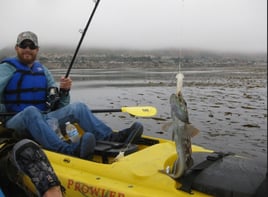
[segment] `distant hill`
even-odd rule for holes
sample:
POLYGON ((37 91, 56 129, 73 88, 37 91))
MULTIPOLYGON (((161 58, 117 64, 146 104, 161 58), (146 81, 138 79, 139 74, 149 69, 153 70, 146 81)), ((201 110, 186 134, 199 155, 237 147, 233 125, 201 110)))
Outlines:
MULTIPOLYGON (((232 53, 201 50, 185 49, 169 49, 147 50, 139 50, 117 49, 86 48, 80 50, 76 58, 75 64, 75 68, 104 68, 129 66, 130 67, 152 67, 156 68, 177 66, 181 62, 185 66, 189 67, 204 66, 208 67, 211 66, 227 66, 244 65, 267 64, 267 54, 232 53)), ((70 47, 62 46, 55 47, 51 46, 45 46, 40 49, 38 59, 45 65, 50 68, 67 68, 69 65, 73 56, 75 49, 70 47)), ((15 55, 14 48, 6 48, 1 50, 0 51, 0 59, 15 55)))

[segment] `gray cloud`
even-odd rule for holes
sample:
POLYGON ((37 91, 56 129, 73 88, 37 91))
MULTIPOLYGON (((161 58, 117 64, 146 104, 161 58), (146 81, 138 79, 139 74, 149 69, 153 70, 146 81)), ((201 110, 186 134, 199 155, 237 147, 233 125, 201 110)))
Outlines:
MULTIPOLYGON (((155 48, 171 47, 180 48, 185 47, 215 50, 251 52, 249 51, 266 52, 267 40, 267 0, 101 0, 95 15, 86 35, 82 46, 101 47, 134 48, 148 49, 155 48)), ((48 44, 54 44, 58 45, 67 44, 76 47, 81 35, 78 30, 84 28, 94 5, 94 1, 84 0, 1 0, 0 7, 1 29, 0 48, 10 45, 14 45, 18 33, 22 31, 29 30, 36 32, 38 34, 41 46, 48 44)))

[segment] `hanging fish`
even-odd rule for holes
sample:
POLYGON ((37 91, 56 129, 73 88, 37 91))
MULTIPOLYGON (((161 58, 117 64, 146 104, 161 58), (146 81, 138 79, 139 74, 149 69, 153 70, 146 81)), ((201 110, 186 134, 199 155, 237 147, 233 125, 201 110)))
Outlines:
POLYGON ((176 145, 176 149, 178 156, 177 160, 175 161, 171 170, 164 171, 171 177, 176 179, 182 176, 186 170, 190 168, 193 164, 191 142, 191 138, 199 133, 199 130, 192 126, 189 120, 188 112, 187 108, 187 104, 183 97, 182 93, 183 81, 184 75, 180 72, 176 75, 177 81, 177 85, 176 94, 172 94, 170 97, 170 101, 171 113, 172 122, 165 126, 168 131, 172 131, 172 137, 176 145))

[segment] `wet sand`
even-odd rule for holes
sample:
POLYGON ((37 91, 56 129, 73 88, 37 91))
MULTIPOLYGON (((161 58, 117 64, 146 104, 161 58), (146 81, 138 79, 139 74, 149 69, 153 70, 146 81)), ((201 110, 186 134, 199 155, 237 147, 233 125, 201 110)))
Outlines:
MULTIPOLYGON (((239 155, 255 159, 260 162, 260 165, 267 165, 267 69, 266 65, 228 67, 193 68, 189 69, 183 68, 183 72, 185 76, 183 94, 188 106, 190 121, 196 127, 200 129, 200 133, 193 138, 193 143, 217 151, 233 152, 239 155)), ((147 118, 133 117, 125 113, 109 113, 95 114, 101 119, 115 129, 120 129, 124 128, 135 121, 139 121, 143 123, 145 128, 144 134, 164 138, 171 139, 171 134, 162 130, 162 125, 171 120, 170 119, 169 96, 175 91, 175 75, 177 71, 173 68, 167 69, 144 69, 134 68, 130 69, 115 68, 111 69, 99 69, 73 70, 71 76, 73 80, 72 101, 81 101, 87 103, 90 108, 95 109, 105 109, 118 108, 125 106, 152 105, 158 109, 157 117, 147 118)), ((61 71, 55 69, 54 74, 62 75, 61 71)))

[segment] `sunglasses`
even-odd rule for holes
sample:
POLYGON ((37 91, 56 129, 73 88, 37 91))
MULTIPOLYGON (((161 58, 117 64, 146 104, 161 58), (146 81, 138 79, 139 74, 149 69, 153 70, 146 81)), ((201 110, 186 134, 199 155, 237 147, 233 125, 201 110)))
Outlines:
POLYGON ((32 50, 34 50, 38 48, 39 47, 31 43, 23 43, 23 42, 17 46, 20 48, 24 49, 28 48, 27 47, 32 50))

